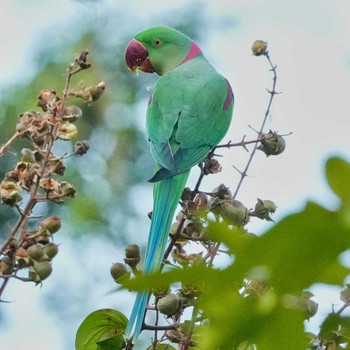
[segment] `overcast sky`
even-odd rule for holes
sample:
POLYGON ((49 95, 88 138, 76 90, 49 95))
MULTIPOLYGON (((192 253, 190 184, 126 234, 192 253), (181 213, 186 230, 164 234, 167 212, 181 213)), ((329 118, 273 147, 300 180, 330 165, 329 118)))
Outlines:
MULTIPOLYGON (((239 198, 244 198, 248 207, 254 205, 256 197, 274 200, 280 209, 280 214, 276 214, 277 219, 289 212, 300 208, 307 199, 313 199, 325 205, 334 204, 334 198, 328 190, 322 170, 327 155, 340 154, 349 159, 350 99, 350 16, 348 0, 256 0, 196 1, 217 29, 211 33, 206 31, 199 43, 209 60, 232 84, 236 100, 233 124, 226 140, 238 141, 247 133, 247 139, 255 137, 248 125, 259 128, 269 97, 265 89, 271 87, 271 77, 266 60, 251 56, 250 48, 255 38, 268 41, 271 58, 278 67, 278 83, 277 90, 283 92, 275 98, 267 127, 284 134, 293 133, 287 139, 287 149, 281 156, 266 158, 262 152, 257 155, 249 172, 250 176, 242 187, 239 198)), ((99 11, 105 15, 110 7, 122 5, 120 1, 105 1, 97 6, 67 0, 51 1, 32 1, 2 0, 0 15, 1 48, 0 53, 0 89, 32 75, 36 71, 30 69, 38 44, 35 40, 38 34, 60 25, 63 29, 83 20, 81 12, 98 20, 99 11)), ((127 5, 135 16, 146 16, 150 12, 154 18, 168 8, 176 16, 175 11, 191 1, 152 1, 133 1, 127 5)), ((13 350, 36 343, 30 320, 12 315, 10 321, 25 332, 20 338, 0 334, 2 344, 8 344, 3 350, 13 350)), ((25 285, 21 291, 14 289, 13 293, 18 309, 22 307, 36 315, 38 305, 37 294, 38 290, 25 285), (25 291, 32 299, 28 305, 19 295, 25 291)), ((243 150, 229 150, 224 158, 225 181, 234 183, 236 176, 231 164, 241 168, 245 164, 247 156, 243 150)), ((39 349, 63 350, 60 343, 60 335, 51 324, 48 344, 41 338, 39 349), (51 346, 54 338, 56 347, 51 346)), ((40 318, 50 324, 50 315, 40 314, 40 318)), ((332 301, 332 295, 328 292, 323 297, 332 301)), ((155 21, 151 25, 166 24, 155 21)))

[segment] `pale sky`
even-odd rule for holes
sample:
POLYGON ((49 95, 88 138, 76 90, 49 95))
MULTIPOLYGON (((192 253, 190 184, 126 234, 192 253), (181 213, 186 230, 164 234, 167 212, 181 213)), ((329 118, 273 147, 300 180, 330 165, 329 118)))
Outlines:
MULTIPOLYGON (((266 158, 263 153, 257 154, 238 198, 243 200, 247 206, 254 206, 256 197, 274 200, 279 209, 275 220, 294 210, 300 209, 307 199, 315 200, 324 205, 333 206, 336 202, 326 185, 323 170, 326 157, 333 154, 340 154, 349 159, 350 100, 349 96, 350 68, 350 5, 348 0, 231 0, 197 1, 198 6, 208 14, 211 22, 219 28, 215 33, 206 33, 199 43, 211 63, 231 81, 235 95, 234 121, 226 139, 238 142, 245 133, 248 139, 255 137, 248 125, 259 128, 268 100, 266 89, 271 86, 271 76, 265 59, 252 56, 250 50, 253 40, 260 39, 268 41, 271 58, 277 66, 278 81, 277 90, 283 92, 275 98, 268 127, 283 134, 294 133, 286 138, 287 148, 281 156, 266 158), (227 29, 221 15, 228 21, 236 20, 238 24, 227 29)), ((0 103, 2 87, 34 74, 30 67, 33 62, 33 43, 37 35, 54 27, 58 30, 57 40, 64 40, 65 29, 88 18, 99 18, 95 7, 67 0, 51 1, 30 1, 3 0, 1 4, 0 21, 1 48, 0 55, 0 103)), ((15 283, 11 285, 15 302, 1 307, 9 311, 9 326, 0 331, 1 347, 5 350, 24 348, 63 350, 59 330, 55 329, 52 317, 39 310, 39 298, 44 291, 28 285, 21 286, 15 283), (40 348, 35 331, 36 317, 48 325, 47 341, 40 336, 40 348), (21 330, 21 337, 12 336, 9 330, 14 327, 21 330), (25 317, 18 310, 25 310, 25 317), (27 293, 25 300, 20 296, 27 293)), ((176 14, 176 9, 190 1, 153 1, 134 1, 127 5, 136 17, 152 13, 152 17, 168 8, 176 14)), ((224 171, 220 175, 223 182, 233 184, 238 177, 231 165, 241 167, 246 163, 247 155, 242 149, 225 151, 224 171)), ((101 14, 110 7, 119 6, 121 2, 109 0, 100 5, 101 14)), ((338 291, 333 294, 328 290, 321 293, 330 305, 334 302, 338 291)), ((272 224, 260 225, 252 224, 253 229, 262 230, 272 224)), ((167 24, 154 21, 150 25, 167 24)))

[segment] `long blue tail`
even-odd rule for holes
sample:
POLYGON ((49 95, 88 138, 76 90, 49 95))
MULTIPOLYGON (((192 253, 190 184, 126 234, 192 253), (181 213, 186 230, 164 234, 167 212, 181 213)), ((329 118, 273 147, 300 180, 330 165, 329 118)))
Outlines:
MULTIPOLYGON (((181 174, 168 178, 162 180, 154 184, 154 189, 153 194, 154 200, 152 218, 145 258, 143 269, 144 273, 150 273, 159 269, 162 262, 171 225, 176 208, 180 199, 188 178, 190 172, 186 172, 181 174)), ((141 332, 149 292, 138 292, 126 331, 128 339, 132 333, 134 343, 141 332)))

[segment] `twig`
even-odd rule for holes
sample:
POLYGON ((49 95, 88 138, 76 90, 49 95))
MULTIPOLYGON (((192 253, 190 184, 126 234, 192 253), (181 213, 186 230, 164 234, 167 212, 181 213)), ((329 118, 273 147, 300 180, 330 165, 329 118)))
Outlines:
MULTIPOLYGON (((16 223, 10 231, 5 241, 0 249, 0 255, 4 254, 11 241, 15 238, 20 230, 18 241, 19 247, 25 241, 26 237, 25 237, 27 222, 31 216, 34 206, 42 199, 38 195, 40 184, 40 180, 45 176, 49 162, 52 160, 52 150, 54 143, 57 138, 57 134, 59 129, 59 124, 54 122, 54 121, 63 116, 66 101, 69 95, 69 89, 72 76, 80 71, 89 67, 89 65, 84 66, 81 62, 77 68, 75 64, 70 64, 67 69, 67 76, 64 87, 63 98, 57 106, 57 110, 52 115, 52 122, 46 135, 45 136, 43 146, 40 148, 35 145, 36 149, 44 156, 40 163, 40 167, 36 172, 32 181, 29 192, 29 197, 23 210, 21 210, 16 204, 15 207, 19 213, 19 218, 16 223)), ((10 275, 1 276, 3 280, 0 290, 0 299, 11 277, 19 279, 24 281, 28 281, 28 279, 16 276, 14 273, 10 275)), ((13 141, 23 133, 16 131, 12 137, 0 148, 0 156, 4 153, 13 141)))
POLYGON ((7 149, 15 139, 21 135, 21 133, 17 131, 16 131, 7 142, 0 147, 0 156, 1 156, 5 153, 7 149))
MULTIPOLYGON (((268 117, 270 113, 270 109, 274 98, 278 93, 276 91, 277 75, 276 68, 277 68, 272 62, 268 53, 266 51, 265 55, 271 68, 270 71, 272 72, 273 76, 272 80, 273 80, 272 88, 271 90, 267 90, 270 96, 263 120, 263 121, 258 132, 258 138, 256 139, 260 139, 263 134, 263 131, 268 117)), ((235 191, 233 195, 233 199, 235 199, 246 176, 247 176, 247 172, 251 164, 255 154, 258 148, 258 144, 256 142, 251 152, 246 165, 243 171, 240 172, 241 176, 238 182, 238 184, 235 191)))

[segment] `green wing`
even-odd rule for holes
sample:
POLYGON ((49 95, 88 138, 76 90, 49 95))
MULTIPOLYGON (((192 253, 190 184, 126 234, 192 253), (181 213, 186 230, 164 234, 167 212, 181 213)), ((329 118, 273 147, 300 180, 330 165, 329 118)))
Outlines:
POLYGON ((232 115, 233 101, 232 92, 227 81, 211 67, 204 57, 198 57, 179 66, 159 79, 156 85, 148 107, 147 116, 147 130, 152 156, 161 168, 150 181, 154 182, 187 171, 195 165, 203 161, 212 148, 218 144, 226 133, 229 127, 232 115))

